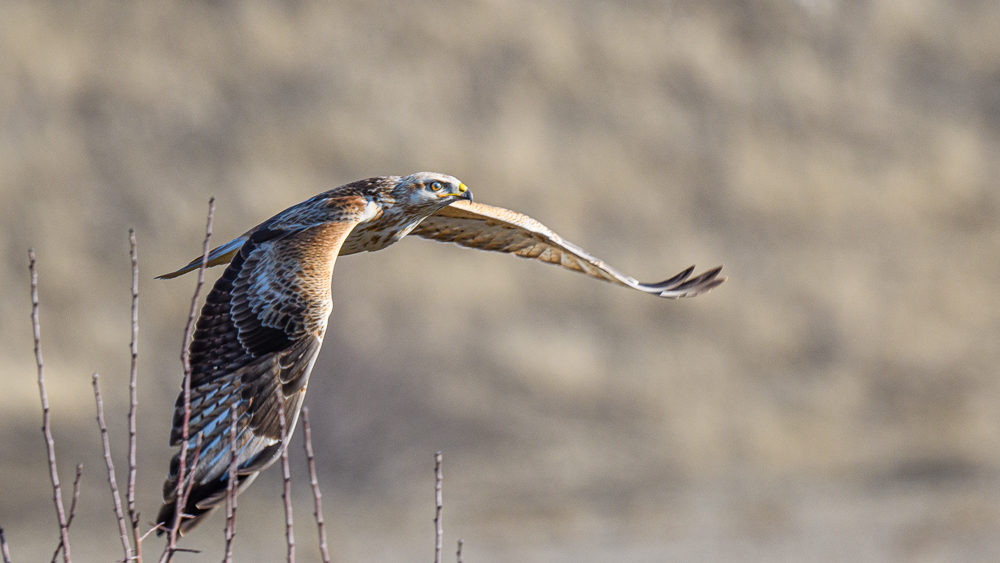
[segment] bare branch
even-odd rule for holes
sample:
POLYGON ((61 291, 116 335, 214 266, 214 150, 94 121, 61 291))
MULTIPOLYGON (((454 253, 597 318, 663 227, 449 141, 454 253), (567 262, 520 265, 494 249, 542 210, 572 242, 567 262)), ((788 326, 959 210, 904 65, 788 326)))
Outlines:
POLYGON ((140 536, 140 544, 144 540, 151 534, 159 530, 164 528, 163 523, 157 523, 140 536))
POLYGON ((93 373, 93 383, 99 429, 101 434, 104 455, 108 472, 108 479, 113 499, 115 512, 119 526, 125 561, 129 560, 132 556, 132 551, 129 543, 128 530, 124 516, 112 458, 107 430, 104 417, 104 408, 99 386, 99 374, 93 373))
MULTIPOLYGON (((74 519, 80 492, 80 482, 82 477, 83 463, 76 465, 76 472, 73 487, 73 491, 71 504, 67 520, 67 529, 70 527, 74 519)), ((51 559, 51 563, 56 563, 60 552, 63 546, 61 538, 60 541, 51 559)))
POLYGON ((215 205, 214 196, 209 201, 209 208, 206 226, 206 233, 203 245, 203 251, 196 288, 192 298, 192 302, 182 344, 181 358, 184 372, 183 383, 183 414, 181 443, 182 450, 179 456, 179 463, 174 520, 169 531, 169 537, 160 562, 171 562, 173 554, 177 551, 176 545, 184 506, 182 502, 184 495, 184 485, 186 474, 186 461, 189 445, 189 427, 191 412, 191 404, 190 400, 191 390, 191 375, 190 354, 188 344, 191 338, 198 307, 199 295, 204 282, 204 274, 207 266, 215 205))
POLYGON ((53 487, 53 498, 60 528, 60 533, 64 562, 70 563, 71 559, 68 532, 68 526, 62 500, 61 488, 58 475, 53 437, 51 431, 49 406, 45 386, 43 361, 40 341, 39 306, 37 286, 37 274, 35 268, 35 255, 33 247, 29 252, 29 267, 31 282, 32 311, 31 315, 34 339, 34 348, 36 360, 39 386, 43 413, 43 432, 46 442, 51 480, 53 487))
POLYGON ((330 557, 327 544, 327 538, 325 530, 321 499, 322 495, 318 482, 311 439, 311 433, 308 412, 308 407, 303 407, 301 412, 302 418, 304 438, 304 443, 314 500, 314 513, 317 523, 321 556, 324 563, 330 563, 330 557))
POLYGON ((137 467, 136 454, 136 415, 138 403, 137 397, 138 311, 138 278, 137 247, 134 229, 129 229, 130 254, 132 270, 131 336, 130 350, 131 354, 130 380, 129 384, 130 394, 130 407, 128 416, 129 434, 128 456, 129 468, 127 487, 127 499, 129 520, 133 536, 134 556, 137 560, 141 560, 141 539, 139 529, 139 516, 136 511, 135 496, 135 488, 137 467))
POLYGON ((457 549, 456 556, 457 563, 463 563, 462 553, 463 545, 464 544, 463 540, 459 539, 457 545, 458 545, 457 549))
POLYGON ((321 554, 324 563, 330 563, 330 558, 328 548, 323 515, 322 510, 322 496, 318 481, 311 439, 311 431, 308 414, 308 407, 303 407, 302 412, 305 449, 307 457, 311 485, 313 490, 315 511, 314 513, 317 523, 321 554))
POLYGON ((283 477, 284 485, 282 497, 285 505, 286 527, 286 536, 288 548, 288 563, 294 563, 295 557, 295 544, 294 540, 291 495, 290 471, 289 466, 287 448, 287 436, 286 419, 284 409, 285 400, 282 392, 280 388, 277 390, 279 398, 278 417, 282 447, 281 454, 283 477))
POLYGON ((224 563, 232 563, 232 548, 235 535, 235 515, 237 507, 237 467, 238 453, 236 447, 236 433, 238 416, 235 406, 231 411, 230 442, 230 460, 228 472, 226 512, 227 514, 225 534, 226 542, 224 563))
POLYGON ((2 551, 3 561, 5 563, 11 563, 11 557, 9 552, 9 548, 5 537, 4 532, 2 527, 0 527, 0 551, 2 551))
POLYGON ((441 553, 443 545, 442 506, 443 508, 442 485, 443 478, 442 469, 442 454, 440 451, 435 453, 435 469, 436 483, 435 488, 436 510, 434 521, 436 530, 435 559, 435 563, 441 563, 441 553))
POLYGON ((71 503, 67 521, 67 528, 71 525, 74 519, 80 492, 80 483, 82 476, 83 466, 82 462, 76 466, 76 471, 73 486, 73 491, 71 503))
POLYGON ((186 506, 188 502, 191 492, 195 483, 195 474, 194 470, 197 466, 199 461, 203 443, 203 433, 199 432, 196 437, 195 444, 195 449, 191 467, 192 469, 187 485, 184 489, 182 500, 182 506, 186 506))

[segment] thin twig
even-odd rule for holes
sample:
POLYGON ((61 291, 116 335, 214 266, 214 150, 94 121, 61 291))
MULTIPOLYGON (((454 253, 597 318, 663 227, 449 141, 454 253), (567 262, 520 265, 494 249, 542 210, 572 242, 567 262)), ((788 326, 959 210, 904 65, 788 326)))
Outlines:
POLYGON ((71 559, 67 520, 62 500, 61 488, 58 475, 54 442, 51 431, 49 405, 45 387, 43 362, 40 341, 39 306, 37 286, 37 274, 35 268, 35 255, 33 247, 29 252, 29 267, 31 280, 32 320, 35 353, 41 401, 43 412, 43 432, 46 442, 51 481, 53 486, 53 498, 60 528, 60 533, 64 562, 70 563, 71 559))
POLYGON ((285 400, 280 386, 277 391, 279 398, 278 414, 281 442, 281 456, 284 486, 282 496, 285 506, 286 528, 286 537, 288 549, 287 556, 288 563, 294 563, 295 557, 295 544, 293 530, 293 519, 291 497, 291 492, 290 473, 287 449, 287 436, 286 419, 284 409, 285 400))
POLYGON ((443 505, 442 490, 442 483, 443 479, 442 468, 442 454, 440 451, 435 453, 435 469, 436 483, 435 488, 436 510, 434 521, 436 530, 435 559, 435 563, 441 563, 441 553, 443 546, 443 539, 442 510, 443 505))
POLYGON ((199 432, 196 437, 195 442, 195 449, 191 467, 191 470, 187 485, 184 489, 182 500, 182 506, 187 506, 190 495, 196 480, 195 477, 195 469, 198 465, 202 449, 203 439, 203 433, 199 432))
POLYGON ((457 548, 456 557, 457 563, 463 563, 462 552, 463 547, 463 543, 464 543, 462 539, 459 539, 457 543, 458 547, 457 548))
POLYGON ((102 439, 103 450, 108 472, 108 478, 114 504, 115 513, 119 524, 121 540, 124 552, 124 558, 127 562, 132 556, 132 551, 129 541, 129 535, 122 507, 120 495, 117 483, 107 430, 104 417, 104 408, 99 386, 99 374, 93 373, 93 383, 97 414, 97 420, 102 439))
MULTIPOLYGON (((176 493, 178 495, 177 502, 180 507, 186 507, 195 482, 195 474, 193 470, 198 464, 202 447, 203 435, 200 431, 196 436, 194 452, 191 465, 192 469, 186 486, 181 480, 176 493)), ((168 538, 168 542, 160 559, 161 563, 169 563, 175 553, 186 551, 197 553, 197 550, 188 550, 179 548, 175 545, 171 546, 168 538)), ((189 516, 184 514, 179 517, 175 514, 174 523, 175 530, 179 529, 182 519, 189 516)), ((185 440, 185 449, 180 458, 182 460, 186 457, 187 451, 187 443, 185 440)), ((179 507, 174 510, 181 510, 179 507)))
POLYGON ((2 553, 4 563, 11 563, 11 557, 9 552, 9 548, 5 537, 4 532, 2 527, 0 527, 0 550, 2 553))
POLYGON ((189 435, 189 426, 191 411, 191 375, 190 354, 188 344, 191 338, 198 307, 199 294, 204 283, 204 274, 207 266, 215 205, 214 196, 209 201, 209 208, 206 226, 206 233, 203 245, 203 251, 196 288, 192 298, 192 302, 183 338, 181 356, 184 374, 182 386, 183 390, 183 415, 182 419, 181 452, 179 456, 179 463, 174 520, 169 531, 169 537, 160 561, 169 563, 177 549, 176 545, 184 506, 181 502, 183 497, 189 435))
POLYGON ((314 513, 318 527, 319 543, 322 559, 324 563, 330 563, 330 558, 329 554, 322 510, 322 504, 321 500, 322 496, 318 481, 311 439, 311 435, 308 412, 308 407, 303 407, 301 412, 303 427, 305 450, 307 458, 309 474, 314 498, 314 513))
POLYGON ((139 525, 139 515, 136 511, 135 494, 135 488, 137 467, 136 452, 136 415, 138 403, 137 396, 137 375, 138 311, 138 277, 137 248, 134 228, 129 230, 130 254, 132 269, 132 276, 131 289, 132 293, 131 312, 131 341, 130 345, 131 359, 129 388, 130 392, 130 407, 128 416, 129 432, 129 442, 128 451, 129 469, 127 485, 127 501, 129 518, 133 539, 134 557, 137 561, 141 561, 141 541, 139 525))
POLYGON ((71 504, 67 520, 67 528, 70 527, 74 519, 77 505, 80 493, 80 483, 82 476, 83 466, 82 462, 76 466, 76 471, 73 486, 73 490, 71 504))
POLYGON ((162 529, 164 529, 164 525, 161 523, 157 523, 154 525, 144 533, 140 536, 140 542, 144 541, 148 536, 162 529))
POLYGON ((59 555, 62 550, 63 546, 61 538, 60 541, 55 550, 50 561, 50 563, 55 563, 58 561, 59 555))
MULTIPOLYGON (((73 487, 72 499, 67 520, 67 529, 70 527, 74 519, 80 492, 80 483, 82 476, 83 464, 81 463, 76 466, 76 472, 73 487)), ((59 554, 63 546, 61 538, 60 541, 51 559, 51 563, 56 563, 59 554)))
POLYGON ((226 513, 227 513, 225 534, 226 542, 224 563, 232 563, 232 548, 235 535, 235 517, 237 506, 237 488, 236 484, 237 478, 237 467, 238 453, 236 447, 236 432, 238 416, 236 408, 234 406, 231 410, 230 443, 230 460, 228 472, 226 513))

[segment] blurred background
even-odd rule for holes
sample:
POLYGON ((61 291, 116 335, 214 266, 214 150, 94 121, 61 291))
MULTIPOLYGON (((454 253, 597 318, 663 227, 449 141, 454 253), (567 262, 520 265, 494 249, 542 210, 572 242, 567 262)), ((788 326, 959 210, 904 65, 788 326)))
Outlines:
MULTIPOLYGON (((689 265, 723 265, 731 280, 707 296, 671 303, 528 261, 418 240, 338 261, 334 281, 335 310, 308 394, 331 548, 337 561, 427 561, 433 555, 433 453, 443 450, 447 561, 462 537, 466 562, 979 561, 1000 559, 1000 189, 1000 8, 990 0, 621 1, 243 2, 226 1, 56 2, 7 0, 0 6, 0 515, 15 561, 46 561, 57 544, 31 341, 27 248, 38 251, 43 345, 57 451, 67 503, 75 463, 86 466, 71 546, 77 562, 121 557, 94 415, 90 373, 100 372, 120 483, 125 475, 130 286, 127 229, 136 228, 140 258, 139 510, 152 521, 171 450, 166 445, 172 404, 181 383, 180 342, 195 280, 153 281, 200 253, 208 196, 216 196, 215 242, 222 243, 291 204, 356 178, 430 170, 456 175, 480 201, 523 211, 636 278, 658 282, 689 265)), ((275 465, 239 501, 236 559, 278 561, 285 552, 279 469, 275 465)), ((319 560, 299 431, 292 452, 299 561, 319 560)), ((205 551, 192 562, 221 558, 224 518, 217 514, 182 544, 205 551)))

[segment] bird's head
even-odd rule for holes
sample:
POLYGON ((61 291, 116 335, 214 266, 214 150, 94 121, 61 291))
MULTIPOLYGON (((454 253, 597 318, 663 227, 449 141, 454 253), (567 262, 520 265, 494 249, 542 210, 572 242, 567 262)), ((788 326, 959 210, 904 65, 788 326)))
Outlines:
POLYGON ((472 193, 464 184, 454 177, 448 175, 430 172, 420 172, 401 177, 392 192, 397 202, 404 201, 415 207, 426 207, 439 208, 449 204, 459 199, 472 200, 472 193))
MULTIPOLYGON (((429 172, 419 172, 403 177, 391 176, 379 178, 381 186, 378 203, 380 212, 357 228, 354 235, 365 241, 359 249, 369 251, 381 249, 400 240, 408 234, 422 221, 439 210, 459 200, 472 200, 472 193, 464 184, 454 177, 442 174, 429 172)), ((348 240, 348 249, 352 248, 348 240)), ((349 252, 360 251, 355 249, 349 252)))

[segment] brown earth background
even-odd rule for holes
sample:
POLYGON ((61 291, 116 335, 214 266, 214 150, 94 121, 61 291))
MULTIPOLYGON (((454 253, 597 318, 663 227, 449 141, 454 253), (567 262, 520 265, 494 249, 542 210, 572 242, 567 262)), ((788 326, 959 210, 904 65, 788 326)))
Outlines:
MULTIPOLYGON (((1000 7, 993 0, 548 2, 494 0, 417 2, 1 2, 0 9, 0 516, 16 562, 48 560, 57 542, 33 361, 26 249, 37 248, 45 360, 62 478, 68 489, 75 463, 85 463, 80 509, 70 534, 77 562, 121 558, 94 417, 90 373, 101 373, 114 449, 124 481, 129 325, 128 227, 137 229, 141 267, 139 510, 152 520, 166 466, 169 410, 180 383, 180 340, 195 279, 152 280, 199 253, 208 197, 217 197, 216 242, 223 242, 285 207, 331 187, 367 176, 435 170, 462 178, 480 201, 521 210, 635 277, 656 282, 693 263, 706 268, 723 262, 731 280, 707 296, 671 303, 527 261, 418 240, 337 262, 334 312, 309 393, 330 541, 336 561, 428 561, 433 550, 433 452, 444 451, 446 557, 462 537, 468 562, 669 562, 984 561, 1000 559, 1000 156, 1000 7)), ((239 500, 237 560, 278 562, 285 553, 279 470, 274 466, 239 500)), ((299 561, 318 561, 299 432, 292 450, 299 561)), ((183 544, 206 552, 183 560, 211 561, 221 558, 224 519, 216 515, 183 544)))

